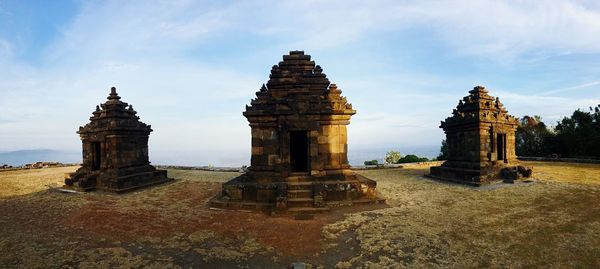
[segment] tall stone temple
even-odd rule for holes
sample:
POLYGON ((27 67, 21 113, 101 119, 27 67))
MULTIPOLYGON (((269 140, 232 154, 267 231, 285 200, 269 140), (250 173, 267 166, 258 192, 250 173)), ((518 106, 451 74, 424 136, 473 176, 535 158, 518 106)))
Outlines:
POLYGON ((169 181, 166 170, 157 170, 150 164, 148 154, 148 143, 149 135, 152 131, 151 126, 139 121, 139 118, 131 105, 121 101, 114 87, 112 87, 107 101, 96 108, 88 124, 79 128, 78 133, 82 141, 83 155, 83 162, 81 167, 75 172, 67 175, 65 179, 65 187, 83 191, 87 191, 96 189, 113 192, 122 192, 169 181))
POLYGON ((260 208, 269 210, 295 212, 310 212, 327 211, 330 206, 384 201, 375 194, 376 182, 351 171, 347 156, 347 127, 351 116, 356 113, 336 85, 331 83, 318 65, 302 51, 291 51, 279 64, 272 67, 269 81, 260 89, 243 114, 249 121, 251 129, 251 164, 247 173, 223 184, 221 194, 210 201, 211 206, 226 208, 260 208))
POLYGON ((477 186, 493 182, 501 178, 511 174, 509 170, 514 170, 516 176, 517 164, 515 149, 515 132, 518 126, 518 119, 508 114, 502 103, 496 98, 489 95, 487 90, 483 86, 478 86, 469 91, 469 95, 460 100, 457 108, 453 110, 452 116, 445 119, 440 126, 446 134, 446 140, 448 147, 448 153, 447 160, 440 166, 431 168, 429 176, 436 179, 458 182, 477 186))

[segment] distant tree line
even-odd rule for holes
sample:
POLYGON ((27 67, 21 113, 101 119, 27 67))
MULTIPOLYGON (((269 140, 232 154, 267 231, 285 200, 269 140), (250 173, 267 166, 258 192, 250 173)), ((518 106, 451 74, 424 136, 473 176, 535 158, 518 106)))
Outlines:
POLYGON ((384 159, 387 164, 395 164, 406 163, 425 162, 430 161, 428 158, 424 157, 420 157, 413 154, 409 154, 405 156, 402 156, 400 152, 392 150, 387 153, 384 159))
MULTIPOLYGON (((561 118, 555 127, 550 127, 543 122, 541 117, 536 115, 532 116, 525 116, 521 118, 516 133, 516 152, 517 156, 541 157, 559 157, 593 159, 600 159, 600 104, 595 107, 590 107, 589 111, 575 110, 571 116, 561 118)), ((386 154, 385 162, 390 164, 429 161, 424 157, 420 157, 413 155, 400 156, 400 152, 395 151, 391 151, 386 154)), ((436 160, 446 160, 448 156, 448 146, 446 140, 443 140, 440 149, 440 153, 436 160)), ((364 165, 377 165, 377 160, 366 161, 364 165)))
POLYGON ((364 161, 364 164, 365 166, 370 165, 376 165, 380 164, 378 162, 378 160, 366 160, 368 161, 364 161))
POLYGON ((593 158, 600 159, 600 105, 593 108, 590 106, 589 111, 576 110, 570 117, 565 117, 559 121, 554 128, 549 128, 542 120, 540 116, 524 116, 521 120, 516 133, 516 152, 518 156, 553 156, 577 158, 593 158))
MULTIPOLYGON (((559 120, 554 128, 550 127, 543 122, 540 116, 524 116, 521 120, 516 132, 516 153, 518 156, 541 157, 564 157, 592 159, 590 158, 600 159, 600 105, 594 107, 590 107, 589 111, 575 110, 571 116, 559 120)), ((448 155, 448 147, 446 140, 442 140, 441 150, 437 160, 446 160, 448 155)))
MULTIPOLYGON (((410 154, 404 156, 403 157, 399 151, 392 150, 392 151, 387 152, 385 158, 384 156, 384 160, 385 164, 395 164, 406 163, 425 162, 432 161, 426 157, 420 157, 416 155, 410 154)), ((364 161, 364 165, 369 166, 375 165, 379 165, 379 162, 376 160, 366 160, 368 161, 364 161)))

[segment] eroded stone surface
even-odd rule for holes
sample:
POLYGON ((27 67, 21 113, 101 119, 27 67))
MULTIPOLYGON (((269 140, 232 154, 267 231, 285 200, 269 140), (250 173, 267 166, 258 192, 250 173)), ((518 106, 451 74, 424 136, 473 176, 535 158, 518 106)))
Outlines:
POLYGON ((132 106, 120 100, 115 88, 113 87, 107 101, 96 108, 88 124, 79 128, 78 133, 82 139, 83 157, 82 166, 77 171, 66 176, 65 187, 86 190, 100 189, 115 192, 121 192, 168 181, 166 170, 157 170, 150 164, 148 156, 148 143, 149 135, 152 131, 151 126, 141 122, 132 106))
POLYGON ((279 64, 272 67, 269 82, 262 86, 243 114, 248 119, 251 128, 252 146, 251 164, 249 172, 224 184, 222 195, 211 202, 213 206, 226 207, 230 206, 274 208, 279 211, 314 208, 326 209, 332 203, 338 204, 342 202, 353 203, 360 200, 376 201, 375 188, 375 181, 359 176, 350 170, 347 155, 347 128, 350 118, 356 112, 343 96, 335 84, 331 84, 322 70, 311 58, 302 51, 291 51, 279 64))
POLYGON ((442 121, 440 126, 446 134, 446 139, 448 146, 448 159, 440 166, 432 167, 430 177, 474 185, 480 185, 494 181, 500 177, 500 172, 503 168, 512 167, 518 163, 515 152, 515 132, 518 125, 518 119, 508 114, 500 100, 489 95, 487 90, 483 86, 478 86, 469 91, 469 95, 460 100, 457 108, 453 110, 452 116, 442 121))

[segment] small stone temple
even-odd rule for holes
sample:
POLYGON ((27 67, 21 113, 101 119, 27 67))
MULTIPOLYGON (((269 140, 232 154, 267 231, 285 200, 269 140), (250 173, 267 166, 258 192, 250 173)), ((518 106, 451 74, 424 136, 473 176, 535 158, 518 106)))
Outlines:
POLYGON ((115 87, 113 87, 105 103, 97 106, 89 123, 79 129, 78 133, 82 141, 83 155, 83 164, 76 172, 66 175, 65 182, 65 187, 82 191, 87 191, 96 189, 113 192, 122 192, 169 181, 166 170, 157 170, 150 164, 148 154, 148 144, 149 134, 153 131, 150 126, 140 121, 132 106, 120 100, 115 87))
POLYGON ((279 64, 272 67, 269 82, 262 86, 243 114, 248 119, 251 129, 251 164, 247 173, 223 184, 221 194, 210 201, 210 205, 215 207, 260 208, 269 210, 294 212, 307 211, 327 211, 330 206, 362 203, 383 202, 375 193, 376 182, 351 171, 347 156, 347 127, 351 116, 357 113, 341 94, 341 90, 328 80, 321 67, 315 64, 310 55, 305 55, 303 51, 291 51, 279 64))
MULTIPOLYGON (((469 91, 469 95, 460 100, 457 108, 453 110, 452 116, 445 119, 440 126, 446 134, 446 140, 448 147, 448 158, 441 166, 431 168, 429 176, 433 178, 478 186, 482 184, 486 184, 511 175, 516 175, 517 161, 515 151, 515 132, 519 123, 518 119, 508 114, 500 100, 489 95, 487 90, 483 86, 478 86, 469 91), (511 173, 512 169, 516 172, 511 173)), ((531 175, 531 170, 522 173, 523 167, 519 167, 519 172, 526 176, 531 175)))

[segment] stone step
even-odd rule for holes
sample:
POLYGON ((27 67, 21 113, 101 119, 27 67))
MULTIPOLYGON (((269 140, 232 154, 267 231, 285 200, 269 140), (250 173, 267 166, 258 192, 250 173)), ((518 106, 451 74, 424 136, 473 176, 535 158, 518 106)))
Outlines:
POLYGON ((382 198, 363 198, 361 199, 357 199, 352 201, 354 205, 355 204, 375 204, 384 203, 386 200, 382 198))
POLYGON ((288 192, 292 190, 299 190, 312 191, 313 185, 313 183, 311 182, 288 182, 287 185, 288 192))
POLYGON ((347 180, 343 181, 333 180, 326 180, 322 181, 312 180, 311 181, 303 182, 287 182, 288 185, 303 185, 322 184, 328 185, 341 184, 347 184, 360 183, 360 181, 358 180, 347 180))
POLYGON ((291 182, 289 183, 296 182, 311 182, 315 179, 309 176, 290 176, 285 179, 287 183, 288 182, 291 182))
POLYGON ((325 203, 329 206, 335 207, 343 205, 355 205, 376 204, 380 204, 385 203, 386 200, 382 198, 363 198, 359 199, 350 200, 332 201, 328 201, 325 203))
POLYGON ((309 176, 311 175, 307 172, 291 172, 290 171, 289 176, 309 176))
POLYGON ((332 180, 328 181, 319 181, 299 182, 287 182, 287 186, 288 190, 312 190, 312 185, 317 184, 331 185, 340 184, 348 184, 350 183, 357 184, 361 183, 358 180, 354 181, 339 181, 332 180))
POLYGON ((308 189, 302 189, 298 190, 288 190, 288 198, 312 198, 312 190, 308 189))
POLYGON ((287 203, 288 208, 299 207, 312 207, 314 204, 314 199, 312 198, 288 198, 287 203))
POLYGON ((228 201, 221 200, 217 198, 212 198, 208 204, 210 208, 230 209, 253 210, 266 210, 272 207, 271 203, 254 202, 242 201, 232 201, 226 200, 228 201))
POLYGON ((330 208, 326 207, 295 207, 291 208, 288 208, 288 213, 297 214, 308 214, 321 213, 325 213, 330 211, 330 208))

